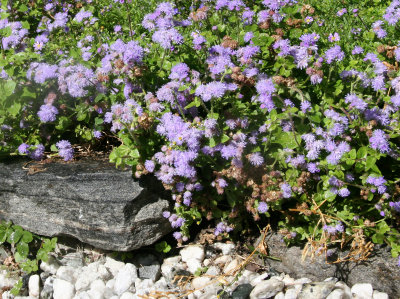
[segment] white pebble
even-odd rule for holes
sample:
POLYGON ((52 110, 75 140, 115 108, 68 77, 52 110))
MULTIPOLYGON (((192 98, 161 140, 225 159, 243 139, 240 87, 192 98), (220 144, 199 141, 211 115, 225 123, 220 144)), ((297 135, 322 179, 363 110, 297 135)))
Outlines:
POLYGON ((202 265, 200 261, 196 259, 191 259, 186 262, 188 269, 189 272, 193 274, 200 268, 202 267, 202 265))
POLYGON ((121 299, 136 299, 137 297, 136 295, 130 292, 126 292, 122 294, 120 298, 121 299))
POLYGON ((33 297, 38 298, 40 293, 40 289, 39 282, 40 284, 40 279, 39 275, 33 275, 31 276, 30 276, 28 284, 29 292, 29 296, 33 297))
POLYGON ((47 262, 42 261, 40 267, 40 269, 44 271, 45 272, 51 273, 51 274, 55 275, 57 271, 60 266, 60 265, 56 259, 52 256, 50 255, 47 262))
POLYGON ((388 294, 374 290, 373 293, 373 299, 389 299, 389 298, 388 294))
POLYGON ((127 263, 118 273, 115 279, 114 290, 115 291, 117 295, 121 295, 129 289, 129 288, 133 283, 137 277, 137 269, 133 264, 129 263, 127 263))
POLYGON ((197 260, 200 262, 202 262, 204 260, 205 256, 204 246, 198 245, 189 245, 180 251, 180 254, 182 258, 182 261, 186 262, 190 260, 197 260))
POLYGON ((264 281, 262 281, 256 285, 250 294, 250 299, 254 299, 269 298, 274 296, 278 293, 283 290, 284 286, 283 282, 275 278, 271 278, 271 279, 264 281))
POLYGON ((334 290, 330 293, 326 299, 345 299, 346 297, 346 296, 345 292, 341 289, 336 289, 334 290))
POLYGON ((118 274, 118 273, 125 265, 123 262, 119 261, 116 260, 108 256, 107 255, 106 260, 104 266, 111 272, 114 277, 118 274))
POLYGON ((60 279, 56 278, 54 281, 53 286, 54 293, 53 294, 54 299, 71 299, 74 297, 75 289, 73 284, 67 281, 60 279))
POLYGON ((358 299, 372 299, 373 291, 372 285, 367 283, 359 283, 352 286, 351 291, 353 298, 358 299))
POLYGON ((223 270, 224 275, 225 274, 234 275, 235 270, 237 270, 239 265, 239 261, 238 259, 234 259, 228 264, 226 264, 223 270))
POLYGON ((193 289, 202 289, 210 283, 211 279, 212 278, 206 277, 197 277, 193 279, 191 284, 193 289))

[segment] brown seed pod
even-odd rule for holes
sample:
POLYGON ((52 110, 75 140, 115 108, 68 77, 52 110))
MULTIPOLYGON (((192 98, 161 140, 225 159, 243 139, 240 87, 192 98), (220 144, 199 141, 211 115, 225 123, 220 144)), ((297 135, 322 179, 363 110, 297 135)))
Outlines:
POLYGON ((271 20, 269 19, 265 20, 267 21, 262 22, 259 24, 259 28, 262 29, 266 30, 270 28, 270 26, 271 20))

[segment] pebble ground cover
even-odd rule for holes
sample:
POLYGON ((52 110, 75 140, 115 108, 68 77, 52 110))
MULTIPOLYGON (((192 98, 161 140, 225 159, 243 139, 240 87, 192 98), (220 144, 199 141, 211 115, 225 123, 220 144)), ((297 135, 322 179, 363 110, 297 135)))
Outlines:
POLYGON ((313 252, 328 254, 332 246, 349 246, 361 255, 373 247, 370 242, 390 245, 394 259, 399 256, 400 176, 399 121, 400 93, 398 26, 400 15, 400 1, 372 1, 216 0, 163 2, 159 1, 25 1, 2 0, 0 14, 1 59, 0 66, 0 156, 25 155, 36 161, 56 157, 69 161, 76 158, 78 147, 115 145, 109 159, 118 167, 129 166, 136 177, 153 173, 171 193, 175 211, 165 211, 164 215, 175 229, 174 236, 178 242, 186 242, 190 236, 190 227, 205 221, 215 221, 215 235, 239 235, 255 224, 262 226, 272 221, 289 242, 304 242, 313 252))

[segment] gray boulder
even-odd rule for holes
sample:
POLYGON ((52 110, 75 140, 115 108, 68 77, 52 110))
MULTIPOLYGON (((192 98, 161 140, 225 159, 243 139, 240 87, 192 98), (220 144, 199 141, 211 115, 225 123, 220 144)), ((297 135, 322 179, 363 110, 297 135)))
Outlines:
POLYGON ((38 162, 28 163, 20 160, 4 162, 0 162, 0 219, 9 220, 34 233, 46 236, 70 236, 101 249, 121 251, 128 251, 152 244, 160 238, 172 230, 168 221, 162 217, 162 212, 169 209, 169 202, 161 184, 153 177, 147 177, 139 181, 132 178, 131 170, 117 170, 114 165, 104 161, 97 161, 93 159, 82 159, 74 162, 54 162, 45 164, 38 162))

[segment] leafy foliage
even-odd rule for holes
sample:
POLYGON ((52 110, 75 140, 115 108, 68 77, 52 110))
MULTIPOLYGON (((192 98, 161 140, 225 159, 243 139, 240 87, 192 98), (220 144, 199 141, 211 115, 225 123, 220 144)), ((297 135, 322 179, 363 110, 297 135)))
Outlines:
POLYGON ((396 28, 399 4, 394 1, 354 1, 227 1, 178 1, 174 2, 108 1, 47 3, 20 0, 12 4, 2 1, 0 33, 2 37, 0 97, 0 152, 4 155, 23 154, 35 159, 58 155, 70 161, 74 150, 69 143, 104 145, 112 135, 118 141, 109 158, 117 167, 130 166, 137 177, 152 172, 173 195, 176 210, 163 213, 177 230, 173 236, 180 242, 188 239, 190 226, 206 219, 216 221, 215 236, 232 232, 240 234, 255 222, 276 220, 287 241, 314 243, 320 237, 320 249, 325 250, 339 242, 343 244, 366 237, 375 242, 391 245, 393 257, 399 256, 399 144, 399 125, 400 89, 398 35, 396 28))

